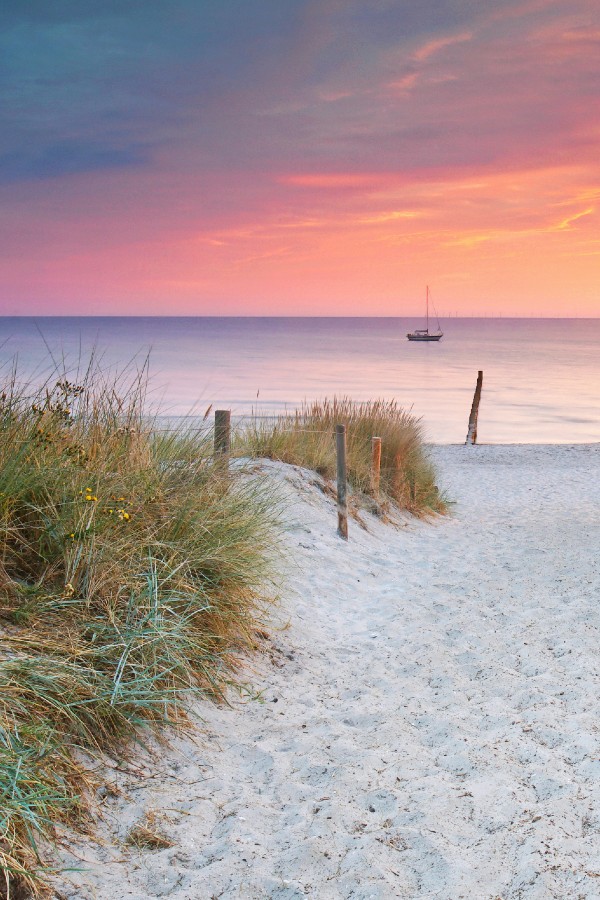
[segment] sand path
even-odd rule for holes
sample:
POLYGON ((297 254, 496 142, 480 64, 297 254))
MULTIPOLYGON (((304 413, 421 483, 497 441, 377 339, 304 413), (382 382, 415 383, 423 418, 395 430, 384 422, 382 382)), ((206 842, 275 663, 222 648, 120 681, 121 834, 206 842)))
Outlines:
POLYGON ((231 708, 201 707, 209 734, 197 743, 181 739, 160 766, 158 778, 121 778, 122 797, 105 802, 111 840, 118 842, 145 809, 161 810, 174 847, 160 851, 84 850, 89 869, 65 896, 114 898, 301 898, 600 898, 600 476, 600 447, 482 447, 435 448, 442 483, 457 503, 451 518, 430 524, 413 521, 396 530, 369 519, 368 533, 353 525, 347 546, 334 535, 334 508, 304 473, 271 465, 274 476, 286 480, 298 523, 286 538, 293 555, 280 615, 290 627, 273 633, 273 646, 251 677, 263 701, 236 702, 231 708))

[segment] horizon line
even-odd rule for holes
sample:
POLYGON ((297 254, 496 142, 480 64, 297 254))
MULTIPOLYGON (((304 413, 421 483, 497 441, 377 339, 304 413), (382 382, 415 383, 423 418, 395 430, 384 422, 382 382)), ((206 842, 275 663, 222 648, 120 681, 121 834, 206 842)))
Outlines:
MULTIPOLYGON (((295 314, 280 315, 260 314, 213 314, 207 313, 185 314, 173 314, 151 313, 146 314, 124 313, 80 314, 58 313, 50 314, 20 313, 0 313, 0 319, 62 319, 66 318, 75 319, 162 319, 166 318, 173 319, 213 318, 218 319, 386 319, 423 318, 422 313, 395 315, 317 315, 295 314)), ((498 319, 515 320, 561 320, 565 321, 582 320, 595 320, 600 319, 600 315, 509 315, 505 314, 485 315, 471 315, 441 314, 440 318, 447 320, 465 319, 482 320, 494 320, 498 319)))

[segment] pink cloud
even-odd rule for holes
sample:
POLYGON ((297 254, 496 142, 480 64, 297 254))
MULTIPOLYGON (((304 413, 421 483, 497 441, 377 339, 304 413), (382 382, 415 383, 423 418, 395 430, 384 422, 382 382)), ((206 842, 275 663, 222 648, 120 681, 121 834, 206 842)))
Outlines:
POLYGON ((473 40, 473 35, 470 31, 456 35, 451 35, 426 42, 413 53, 413 58, 419 62, 424 61, 448 47, 467 42, 473 40))

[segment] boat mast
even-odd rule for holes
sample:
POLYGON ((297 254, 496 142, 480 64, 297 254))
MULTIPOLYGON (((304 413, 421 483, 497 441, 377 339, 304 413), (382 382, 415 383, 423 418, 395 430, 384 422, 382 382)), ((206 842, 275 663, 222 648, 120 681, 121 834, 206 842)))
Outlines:
POLYGON ((428 334, 429 332, 428 324, 429 316, 428 310, 429 302, 429 288, 427 285, 426 292, 426 330, 428 334))

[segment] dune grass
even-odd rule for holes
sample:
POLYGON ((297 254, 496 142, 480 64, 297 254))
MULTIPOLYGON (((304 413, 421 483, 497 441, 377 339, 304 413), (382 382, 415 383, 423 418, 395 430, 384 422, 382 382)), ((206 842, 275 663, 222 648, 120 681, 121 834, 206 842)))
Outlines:
POLYGON ((392 401, 376 400, 357 403, 343 397, 305 404, 294 415, 283 415, 274 420, 254 418, 238 438, 237 452, 275 459, 314 470, 327 479, 335 478, 336 464, 334 432, 336 424, 345 424, 347 429, 347 457, 348 479, 358 503, 381 510, 388 501, 417 516, 446 512, 446 501, 436 485, 435 471, 425 452, 420 422, 392 401), (371 475, 371 441, 374 436, 381 437, 381 464, 380 501, 375 508, 372 502, 371 475))
POLYGON ((144 418, 145 375, 126 384, 106 378, 92 367, 77 385, 62 378, 35 392, 11 379, 0 396, 0 897, 26 897, 43 888, 48 861, 45 850, 61 823, 83 828, 89 817, 91 790, 95 784, 90 763, 105 753, 122 754, 141 726, 184 725, 189 697, 199 693, 220 698, 234 675, 239 652, 255 642, 277 529, 276 508, 265 484, 232 472, 228 477, 212 463, 212 447, 194 431, 153 432, 144 418))

